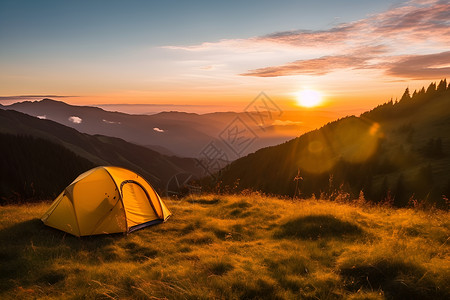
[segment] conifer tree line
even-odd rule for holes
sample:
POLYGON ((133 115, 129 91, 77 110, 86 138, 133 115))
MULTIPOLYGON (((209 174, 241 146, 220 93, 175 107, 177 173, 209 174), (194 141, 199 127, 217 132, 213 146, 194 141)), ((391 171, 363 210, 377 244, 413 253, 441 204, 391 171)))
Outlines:
MULTIPOLYGON (((444 78, 438 84, 432 83, 427 87, 412 92, 407 88, 399 100, 391 100, 357 117, 351 116, 329 123, 320 129, 305 134, 281 145, 260 150, 231 164, 222 172, 218 183, 224 187, 233 187, 233 182, 239 179, 240 190, 247 189, 259 190, 266 193, 305 197, 316 196, 333 200, 337 197, 355 199, 362 196, 371 203, 388 203, 398 207, 403 207, 419 202, 444 208, 449 206, 450 188, 450 166, 448 162, 450 155, 450 86, 444 78), (304 166, 309 162, 301 159, 302 155, 308 154, 308 143, 320 138, 324 145, 339 138, 335 133, 352 131, 356 141, 360 133, 369 131, 371 124, 378 124, 385 132, 378 138, 376 148, 371 156, 361 162, 352 162, 341 157, 345 156, 338 147, 330 143, 328 151, 335 160, 330 169, 320 172, 304 166), (428 105, 437 111, 428 110, 428 115, 422 115, 428 105), (293 179, 300 174, 303 180, 297 182, 293 179), (422 121, 414 119, 423 117, 422 121)), ((321 160, 319 156, 318 163, 319 168, 321 160)), ((358 146, 357 141, 352 146, 358 146)))

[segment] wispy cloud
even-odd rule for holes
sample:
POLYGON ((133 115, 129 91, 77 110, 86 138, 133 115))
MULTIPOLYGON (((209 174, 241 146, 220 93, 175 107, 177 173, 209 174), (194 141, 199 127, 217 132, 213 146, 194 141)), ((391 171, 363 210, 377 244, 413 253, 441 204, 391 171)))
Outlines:
POLYGON ((412 1, 403 6, 397 7, 382 13, 351 23, 340 25, 325 31, 291 31, 272 34, 258 38, 258 40, 300 47, 329 47, 331 54, 315 58, 298 60, 281 65, 271 66, 256 69, 240 74, 246 76, 271 77, 294 75, 323 75, 338 69, 350 69, 385 68, 386 75, 418 79, 434 78, 449 75, 449 69, 432 67, 439 63, 449 61, 448 52, 428 53, 427 52, 445 49, 450 46, 450 4, 445 1, 434 1, 422 2, 412 1), (336 52, 332 50, 335 45, 350 45, 336 52), (360 49, 356 52, 350 48, 356 46, 360 49), (372 45, 379 43, 376 48, 372 45), (415 51, 427 53, 414 53, 415 51), (381 51, 372 51, 377 49, 381 51))
POLYGON ((268 67, 252 70, 246 73, 240 74, 246 76, 273 77, 293 75, 324 75, 336 69, 355 67, 364 64, 367 59, 363 57, 343 56, 326 56, 318 58, 306 60, 299 60, 279 66, 268 67))
POLYGON ((0 96, 0 101, 7 101, 14 100, 12 101, 28 100, 32 100, 48 98, 69 98, 78 97, 80 96, 64 95, 15 95, 13 96, 0 96))
POLYGON ((348 69, 358 70, 377 69, 389 76, 416 79, 425 79, 448 76, 449 72, 448 68, 435 66, 436 64, 448 61, 448 50, 450 46, 450 5, 448 1, 433 0, 429 1, 413 0, 393 7, 383 12, 352 22, 340 24, 325 30, 297 30, 278 32, 246 39, 228 39, 188 46, 169 46, 165 48, 181 51, 186 51, 194 55, 210 56, 212 62, 217 54, 229 53, 230 65, 237 62, 243 66, 244 57, 251 62, 248 68, 239 75, 255 77, 273 77, 299 75, 321 76, 337 70, 348 69), (266 53, 266 59, 254 60, 255 54, 266 53))
POLYGON ((328 45, 345 41, 349 39, 349 35, 355 32, 355 28, 360 27, 356 24, 342 24, 328 30, 310 31, 312 30, 301 30, 278 32, 255 38, 254 41, 266 42, 270 42, 274 43, 291 45, 296 46, 310 46, 312 45, 317 46, 324 45, 328 45))
POLYGON ((445 52, 427 55, 419 55, 407 57, 401 59, 394 63, 390 65, 386 72, 388 74, 392 76, 404 77, 416 79, 423 79, 445 77, 450 75, 450 50, 445 52))
POLYGON ((400 38, 406 40, 413 41, 434 40, 446 43, 450 41, 450 4, 446 1, 410 1, 403 5, 389 10, 351 23, 340 24, 328 30, 312 31, 303 30, 279 32, 257 38, 257 40, 301 46, 311 46, 330 45, 343 42, 350 43, 371 44, 374 38, 385 38, 391 41, 400 38))
POLYGON ((408 5, 391 10, 368 19, 366 23, 373 27, 373 32, 378 33, 384 36, 389 36, 401 34, 410 39, 417 41, 423 39, 437 39, 446 42, 450 42, 450 4, 446 1, 430 1, 426 2, 416 1, 411 1, 408 5))
POLYGON ((271 124, 274 126, 287 126, 298 125, 302 125, 305 123, 301 121, 282 120, 276 120, 271 124))
POLYGON ((121 124, 121 122, 115 121, 111 121, 104 119, 102 119, 103 122, 109 124, 121 124))
POLYGON ((376 67, 370 61, 379 55, 387 52, 386 47, 380 45, 371 47, 354 49, 351 53, 343 55, 337 55, 323 56, 318 58, 303 60, 299 60, 279 66, 260 68, 241 75, 248 76, 272 77, 303 74, 314 75, 323 75, 337 69, 356 68, 365 68, 376 67))
POLYGON ((79 124, 82 123, 82 119, 80 117, 74 116, 72 116, 68 118, 69 121, 75 124, 79 124))

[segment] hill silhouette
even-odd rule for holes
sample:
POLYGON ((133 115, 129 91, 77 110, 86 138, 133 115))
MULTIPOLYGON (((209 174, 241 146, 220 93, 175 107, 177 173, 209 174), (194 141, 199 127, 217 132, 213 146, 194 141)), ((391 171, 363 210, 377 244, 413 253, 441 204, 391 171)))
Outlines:
POLYGON ((94 166, 93 162, 77 155, 63 146, 41 138, 37 138, 27 135, 16 135, 0 133, 0 142, 2 146, 0 149, 0 178, 0 205, 8 202, 19 203, 30 199, 37 200, 54 198, 75 178, 80 174, 88 170, 94 166))
POLYGON ((432 83, 426 90, 414 91, 412 96, 407 88, 400 101, 390 101, 358 117, 350 116, 336 121, 280 145, 263 149, 235 161, 221 172, 219 184, 223 186, 237 186, 237 190, 250 188, 268 193, 283 195, 308 197, 314 194, 330 198, 341 197, 356 198, 360 195, 376 203, 383 201, 390 202, 396 206, 406 206, 409 202, 435 204, 442 207, 447 205, 446 200, 450 194, 450 91, 445 79, 438 84, 432 83))
MULTIPOLYGON (((133 115, 117 112, 107 111, 97 107, 70 105, 64 102, 50 99, 44 99, 40 101, 27 101, 4 106, 3 108, 17 111, 41 118, 45 118, 75 129, 81 132, 91 134, 98 134, 120 138, 132 143, 146 146, 151 149, 167 155, 172 154, 183 157, 198 157, 204 147, 212 141, 226 151, 229 150, 219 137, 221 132, 238 117, 258 135, 257 139, 243 151, 242 155, 253 152, 261 148, 282 143, 297 136, 302 133, 315 129, 337 118, 339 114, 328 112, 312 111, 294 112, 284 111, 281 116, 275 118, 266 124, 267 128, 261 130, 260 125, 251 120, 245 112, 221 112, 202 114, 179 112, 175 111, 163 112, 151 115, 133 115)), ((236 158, 231 150, 228 155, 230 161, 236 158)))
POLYGON ((168 180, 177 173, 184 172, 200 175, 202 170, 197 167, 197 163, 194 159, 163 155, 146 147, 133 144, 120 139, 106 136, 81 133, 74 129, 49 120, 43 120, 12 110, 0 110, 0 130, 2 142, 2 163, 4 167, 0 169, 1 176, 9 180, 2 181, 2 196, 5 200, 18 198, 32 200, 51 198, 74 179, 82 171, 94 166, 105 165, 112 165, 121 166, 132 170, 142 175, 161 192, 164 188, 168 180))

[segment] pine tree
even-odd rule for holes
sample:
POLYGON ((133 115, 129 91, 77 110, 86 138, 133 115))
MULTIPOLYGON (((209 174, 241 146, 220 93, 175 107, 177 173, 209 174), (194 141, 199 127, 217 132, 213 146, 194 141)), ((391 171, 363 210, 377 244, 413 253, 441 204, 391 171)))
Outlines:
POLYGON ((436 82, 435 84, 434 82, 430 84, 426 91, 427 96, 429 97, 434 95, 436 91, 436 82))
POLYGON ((384 201, 387 196, 389 188, 388 185, 387 178, 388 177, 384 176, 379 192, 379 202, 380 202, 384 201))
POLYGON ((442 139, 440 137, 436 139, 430 138, 426 144, 423 148, 423 152, 425 156, 432 158, 440 158, 444 155, 442 143, 442 139))
POLYGON ((420 169, 417 174, 414 184, 414 190, 418 198, 425 198, 427 194, 429 194, 432 189, 434 181, 433 178, 433 171, 432 167, 429 163, 428 165, 421 168, 420 169))
POLYGON ((407 205, 408 201, 408 197, 407 192, 405 186, 403 174, 400 174, 397 180, 397 181, 394 193, 394 205, 397 207, 404 207, 407 205))
POLYGON ((400 102, 407 101, 407 100, 411 100, 410 91, 409 93, 409 88, 406 88, 404 93, 400 100, 400 102))
POLYGON ((425 95, 426 93, 425 89, 426 88, 422 87, 419 92, 420 95, 425 95))
POLYGON ((443 81, 442 79, 437 87, 437 92, 442 93, 446 91, 447 84, 446 79, 443 79, 443 81))

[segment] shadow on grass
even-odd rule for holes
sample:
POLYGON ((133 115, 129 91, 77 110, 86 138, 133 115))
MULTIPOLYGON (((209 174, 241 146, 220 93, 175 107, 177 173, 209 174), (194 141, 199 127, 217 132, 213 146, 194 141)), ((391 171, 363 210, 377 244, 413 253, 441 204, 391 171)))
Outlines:
POLYGON ((124 246, 124 248, 128 254, 128 258, 130 261, 143 262, 151 258, 155 258, 157 256, 158 252, 157 250, 149 247, 143 247, 136 243, 132 242, 127 242, 124 246))
POLYGON ((426 270, 419 266, 413 264, 400 261, 394 261, 382 260, 372 264, 353 266, 349 268, 344 268, 340 270, 340 274, 345 278, 345 288, 351 292, 355 292, 361 290, 366 290, 375 291, 380 289, 384 291, 388 299, 448 299, 449 295, 443 290, 438 287, 433 283, 424 278, 426 270))
POLYGON ((252 204, 251 204, 245 200, 240 200, 240 201, 233 203, 227 206, 227 208, 233 208, 244 209, 251 208, 252 206, 252 204))
POLYGON ((309 216, 301 217, 291 220, 280 226, 279 230, 274 235, 275 238, 288 238, 309 239, 316 240, 320 238, 342 238, 348 236, 358 236, 363 234, 364 232, 358 225, 345 221, 340 220, 331 215, 311 215, 309 216))
POLYGON ((307 288, 303 283, 295 279, 292 275, 297 276, 308 276, 311 269, 309 265, 311 261, 305 257, 298 255, 293 255, 288 257, 280 257, 268 258, 264 260, 266 266, 269 271, 272 275, 272 278, 278 282, 283 288, 296 292, 303 288, 307 288))
POLYGON ((233 264, 228 261, 220 260, 218 261, 211 262, 207 267, 209 273, 216 275, 221 276, 230 271, 234 269, 234 268, 233 264))
POLYGON ((26 286, 38 283, 41 284, 52 285, 64 280, 67 275, 62 272, 53 269, 53 259, 70 259, 79 258, 84 260, 91 264, 98 264, 104 261, 111 260, 111 250, 107 247, 119 238, 123 238, 123 234, 94 236, 78 238, 55 229, 46 226, 38 219, 35 219, 19 223, 10 227, 0 230, 0 263, 1 267, 0 278, 0 292, 12 289, 18 286, 26 286), (83 255, 79 255, 82 251, 83 255))
POLYGON ((231 204, 224 207, 224 211, 227 213, 223 216, 228 219, 232 219, 245 218, 251 215, 253 213, 252 212, 248 210, 254 206, 248 202, 244 200, 239 201, 231 204))
POLYGON ((270 282, 268 282, 262 279, 258 279, 255 281, 241 282, 241 281, 233 283, 231 286, 231 290, 236 293, 240 294, 240 299, 280 299, 280 297, 276 295, 276 290, 274 285, 270 282))
POLYGON ((211 233, 191 233, 184 238, 180 240, 181 243, 194 246, 194 245, 198 246, 207 245, 214 243, 214 235, 211 233))
POLYGON ((219 203, 221 199, 215 198, 210 200, 206 199, 200 199, 188 200, 189 203, 193 204, 210 205, 214 205, 219 203))

